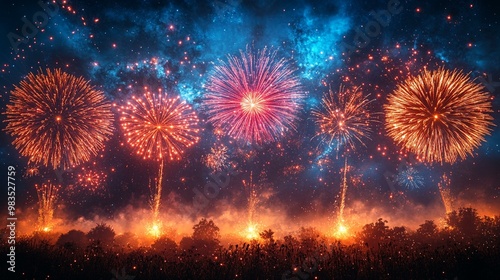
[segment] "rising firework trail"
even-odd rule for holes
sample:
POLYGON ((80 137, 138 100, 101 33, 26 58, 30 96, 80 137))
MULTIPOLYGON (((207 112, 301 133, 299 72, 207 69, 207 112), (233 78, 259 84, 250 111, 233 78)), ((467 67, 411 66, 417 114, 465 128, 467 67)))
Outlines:
POLYGON ((58 192, 60 187, 53 184, 49 181, 50 182, 40 185, 35 185, 36 191, 37 191, 38 203, 39 208, 38 209, 39 216, 38 217, 38 227, 37 225, 39 231, 50 232, 53 228, 53 218, 55 206, 58 196, 58 192))
POLYGON ((445 209, 447 215, 453 211, 453 198, 452 198, 450 186, 451 180, 446 174, 443 174, 439 183, 438 182, 438 187, 445 209))
POLYGON ((345 236, 348 231, 344 223, 344 212, 347 187, 347 171, 348 167, 347 152, 355 150, 357 144, 365 145, 363 141, 368 138, 371 132, 371 125, 375 120, 368 110, 368 106, 373 100, 368 99, 368 96, 364 96, 358 88, 351 90, 341 86, 339 92, 335 93, 330 89, 328 94, 323 97, 322 101, 321 108, 313 111, 313 115, 317 124, 320 129, 316 136, 320 138, 327 146, 335 145, 337 156, 341 146, 344 146, 344 165, 340 196, 340 202, 338 220, 338 228, 336 236, 345 236))
POLYGON ((248 210, 248 215, 247 219, 248 219, 244 234, 247 239, 255 239, 259 238, 258 228, 255 219, 255 213, 257 204, 259 201, 253 180, 253 171, 250 175, 250 182, 243 181, 244 186, 248 194, 248 207, 247 212, 248 210))
POLYGON ((276 51, 269 51, 265 49, 255 54, 249 47, 246 52, 241 51, 239 56, 228 56, 228 62, 221 62, 214 70, 208 81, 206 97, 204 102, 209 119, 217 129, 221 129, 233 138, 249 142, 259 143, 273 141, 281 137, 287 129, 293 128, 304 97, 304 93, 295 72, 288 60, 276 58, 276 51))
POLYGON ((154 194, 151 203, 153 214, 153 220, 151 228, 151 233, 156 236, 160 233, 159 209, 161 204, 162 182, 164 167, 164 159, 172 160, 179 160, 186 149, 192 146, 199 141, 198 132, 198 118, 195 113, 187 103, 180 100, 180 96, 174 97, 169 96, 160 91, 156 94, 149 92, 146 87, 145 94, 141 97, 133 96, 126 106, 120 107, 121 115, 120 122, 128 143, 138 155, 146 159, 156 160, 159 164, 154 194))
POLYGON ((50 167, 55 170, 66 170, 87 161, 104 147, 104 143, 111 136, 113 128, 113 115, 111 111, 111 105, 106 99, 103 93, 92 86, 84 78, 71 75, 64 72, 59 69, 53 70, 47 69, 44 74, 41 70, 36 74, 30 73, 11 93, 10 103, 7 105, 6 118, 7 125, 5 130, 14 137, 13 145, 19 150, 21 155, 28 157, 29 163, 50 167))

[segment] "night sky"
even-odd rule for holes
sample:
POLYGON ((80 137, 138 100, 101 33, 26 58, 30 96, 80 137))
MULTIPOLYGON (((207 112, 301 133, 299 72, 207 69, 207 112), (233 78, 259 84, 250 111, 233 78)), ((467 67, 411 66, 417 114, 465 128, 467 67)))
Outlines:
MULTIPOLYGON (((437 185, 443 172, 449 175, 456 207, 472 206, 487 215, 499 213, 500 167, 500 104, 497 97, 500 91, 500 41, 497 3, 493 1, 245 1, 238 0, 216 1, 69 1, 54 12, 43 28, 34 30, 25 43, 11 44, 9 35, 21 36, 25 21, 33 22, 33 15, 43 10, 37 1, 4 1, 1 11, 0 69, 1 73, 0 110, 5 112, 10 92, 28 73, 47 68, 58 68, 89 80, 117 106, 123 105, 132 94, 142 93, 145 87, 179 95, 193 107, 201 121, 200 142, 188 150, 182 160, 166 163, 162 211, 170 222, 185 222, 191 224, 200 217, 210 217, 223 223, 239 219, 226 217, 246 211, 246 195, 243 180, 247 182, 252 178, 258 187, 260 220, 267 226, 292 228, 303 223, 315 224, 321 219, 334 216, 337 210, 344 157, 314 137, 318 129, 311 114, 329 88, 336 91, 340 85, 358 87, 375 99, 368 109, 379 119, 373 126, 373 135, 350 154, 346 211, 359 225, 382 216, 391 221, 413 225, 424 220, 445 216, 437 185), (425 67, 433 70, 439 67, 462 69, 493 94, 493 131, 471 157, 453 164, 426 164, 415 162, 412 154, 401 150, 385 133, 382 106, 399 82, 420 72, 425 67), (306 95, 295 130, 290 130, 279 141, 258 145, 239 142, 224 136, 216 137, 203 109, 204 87, 215 65, 247 47, 258 49, 268 47, 277 50, 277 56, 289 59, 296 69, 306 95), (191 211, 196 189, 201 190, 210 179, 211 170, 201 161, 212 146, 220 144, 227 146, 230 159, 237 166, 238 174, 230 176, 228 185, 200 211, 191 211), (389 10, 393 10, 390 19, 372 30, 374 35, 364 42, 355 42, 382 10, 389 10), (415 188, 394 179, 411 165, 420 180, 415 188), (267 219, 274 214, 276 219, 267 219)), ((36 215, 36 193, 33 185, 50 179, 62 182, 63 188, 55 216, 69 221, 96 220, 119 221, 126 212, 148 208, 149 186, 156 176, 157 163, 143 160, 132 152, 122 135, 117 116, 114 135, 96 158, 59 176, 52 170, 41 167, 37 176, 24 176, 28 169, 27 158, 21 157, 12 144, 13 139, 4 132, 0 133, 2 168, 2 181, 6 181, 7 165, 14 165, 18 171, 17 192, 18 211, 27 217, 36 215), (75 186, 82 169, 95 171, 102 179, 97 190, 87 190, 75 186)), ((0 193, 1 201, 6 201, 6 191, 0 193)))

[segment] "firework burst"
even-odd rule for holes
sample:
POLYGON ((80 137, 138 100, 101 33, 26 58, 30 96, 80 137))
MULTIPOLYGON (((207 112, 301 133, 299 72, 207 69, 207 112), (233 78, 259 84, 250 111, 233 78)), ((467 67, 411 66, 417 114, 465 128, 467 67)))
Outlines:
POLYGON ((60 187, 49 182, 41 185, 35 185, 37 193, 39 210, 38 211, 39 215, 38 220, 38 230, 46 232, 51 231, 53 227, 53 217, 55 205, 58 197, 58 192, 60 187))
POLYGON ((106 172, 93 170, 92 169, 82 168, 81 172, 77 176, 76 184, 83 189, 95 194, 99 193, 101 188, 103 187, 107 179, 107 175, 106 172))
POLYGON ((228 167, 228 150, 226 146, 222 144, 221 145, 215 146, 211 148, 210 153, 206 155, 203 159, 204 162, 207 167, 214 171, 220 171, 223 169, 228 167))
POLYGON ((396 177, 396 181, 401 185, 404 186, 409 189, 417 189, 423 186, 423 177, 419 175, 418 171, 413 167, 408 167, 398 173, 396 177))
POLYGON ((375 120, 368 110, 368 105, 374 101, 365 96, 357 88, 353 90, 346 89, 343 85, 337 94, 330 89, 328 94, 322 98, 322 108, 313 111, 312 113, 320 130, 315 136, 322 138, 322 141, 330 145, 335 142, 339 151, 340 145, 345 145, 352 150, 355 150, 356 141, 364 146, 364 138, 369 138, 371 131, 371 123, 375 120))
POLYGON ((40 69, 38 74, 30 73, 11 93, 10 103, 7 107, 6 116, 7 126, 5 130, 16 139, 12 142, 22 155, 28 157, 30 163, 64 170, 87 161, 104 147, 103 143, 112 135, 112 127, 113 115, 111 111, 111 105, 106 99, 103 93, 92 86, 84 78, 71 75, 63 72, 59 69, 52 71, 48 68, 44 74, 40 69))
POLYGON ((121 107, 122 114, 120 119, 123 130, 129 144, 134 148, 136 153, 146 159, 153 159, 160 160, 166 156, 171 160, 179 160, 186 149, 199 141, 198 132, 198 118, 195 113, 187 103, 180 100, 180 96, 174 97, 170 97, 160 91, 157 95, 147 91, 140 98, 133 96, 126 106, 121 107))
POLYGON ((255 54, 250 48, 245 52, 241 51, 240 57, 228 56, 228 63, 222 62, 215 69, 206 86, 207 92, 205 102, 206 108, 209 115, 209 121, 235 139, 241 139, 248 142, 261 143, 276 140, 289 128, 294 128, 294 122, 297 118, 297 113, 304 97, 298 78, 287 60, 276 58, 276 51, 269 51, 265 49, 255 54))
POLYGON ((40 174, 39 168, 35 166, 32 166, 27 168, 24 176, 27 177, 31 177, 36 176, 40 174))
POLYGON ((468 75, 456 70, 451 71, 441 68, 435 71, 424 70, 420 75, 408 79, 400 84, 394 92, 388 98, 388 102, 384 107, 386 114, 386 127, 388 134, 399 145, 419 156, 422 160, 428 162, 453 163, 458 159, 464 159, 485 140, 484 136, 490 133, 493 119, 490 114, 492 110, 490 97, 482 85, 474 82, 468 75))

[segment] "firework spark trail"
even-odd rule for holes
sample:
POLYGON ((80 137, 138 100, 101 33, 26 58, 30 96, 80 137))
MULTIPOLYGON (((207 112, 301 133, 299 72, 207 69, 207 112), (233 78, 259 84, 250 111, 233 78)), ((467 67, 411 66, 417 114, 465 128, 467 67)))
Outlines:
POLYGON ((442 68, 435 71, 424 70, 418 77, 412 77, 399 84, 397 88, 388 98, 388 103, 384 105, 386 116, 386 122, 385 126, 389 136, 400 146, 416 154, 424 161, 428 162, 453 163, 458 159, 464 159, 485 140, 484 136, 489 134, 493 125, 491 113, 492 109, 490 96, 482 85, 471 80, 469 75, 457 70, 450 71, 442 68))
POLYGON ((341 188, 341 200, 339 210, 339 214, 338 219, 339 224, 343 225, 344 223, 344 216, 345 200, 347 189, 347 179, 346 177, 348 164, 347 166, 347 157, 345 157, 345 161, 343 173, 343 178, 341 188))
POLYGON ((451 181, 446 174, 443 174, 439 183, 438 182, 438 187, 445 209, 447 215, 453 211, 453 199, 451 193, 450 185, 451 181))
POLYGON ((329 146, 336 142, 337 157, 341 146, 344 146, 344 154, 345 160, 341 187, 339 212, 338 219, 338 230, 337 235, 345 237, 347 229, 344 224, 344 216, 345 202, 348 185, 347 184, 347 151, 356 149, 356 142, 365 146, 363 139, 368 138, 371 132, 371 125, 375 120, 368 110, 368 105, 375 100, 368 99, 368 96, 363 96, 362 92, 357 89, 351 90, 346 89, 342 85, 337 95, 330 89, 327 95, 322 98, 322 108, 318 110, 313 110, 312 113, 320 130, 315 137, 320 137, 322 141, 329 146))
POLYGON ((154 193, 150 202, 153 214, 153 220, 150 233, 158 237, 161 233, 161 223, 159 220, 159 211, 161 203, 161 198, 165 155, 171 160, 179 160, 186 149, 199 142, 198 131, 198 118, 190 106, 183 101, 181 102, 179 96, 169 99, 167 94, 162 94, 161 89, 158 94, 153 94, 146 89, 143 98, 132 97, 132 100, 127 103, 127 105, 120 108, 122 115, 120 119, 124 134, 127 138, 127 142, 134 148, 136 153, 146 159, 153 159, 159 161, 158 174, 156 181, 154 193))
POLYGON ((289 128, 295 129, 294 122, 297 118, 297 114, 303 101, 304 95, 298 78, 287 60, 276 58, 276 51, 269 51, 265 49, 255 54, 249 47, 246 52, 240 51, 240 57, 228 56, 228 63, 220 62, 220 65, 216 66, 206 86, 207 92, 204 103, 209 117, 209 121, 235 139, 241 139, 248 142, 261 143, 276 140, 289 128))
POLYGON ((64 170, 87 161, 104 147, 104 143, 112 134, 113 115, 111 111, 111 105, 106 99, 103 92, 97 90, 81 77, 77 78, 58 69, 52 71, 48 68, 44 74, 41 69, 37 74, 30 73, 11 93, 10 104, 7 105, 6 118, 7 125, 5 130, 16 139, 12 142, 21 155, 28 157, 30 163, 51 167, 55 170, 64 170))
POLYGON ((153 198, 152 203, 153 217, 154 221, 158 221, 160 205, 161 203, 162 183, 164 164, 164 162, 163 157, 160 161, 159 169, 158 174, 158 181, 156 185, 156 191, 153 198))
POLYGON ((257 224, 255 220, 255 214, 257 203, 259 202, 257 194, 253 180, 253 172, 251 172, 250 177, 250 182, 248 183, 243 179, 244 186, 248 193, 248 216, 247 227, 245 230, 245 234, 248 239, 255 239, 259 237, 258 233, 257 224))
POLYGON ((41 185, 35 185, 37 193, 39 209, 38 210, 39 215, 38 220, 38 230, 47 232, 52 230, 53 226, 53 217, 55 205, 56 201, 57 202, 59 187, 49 182, 41 185))

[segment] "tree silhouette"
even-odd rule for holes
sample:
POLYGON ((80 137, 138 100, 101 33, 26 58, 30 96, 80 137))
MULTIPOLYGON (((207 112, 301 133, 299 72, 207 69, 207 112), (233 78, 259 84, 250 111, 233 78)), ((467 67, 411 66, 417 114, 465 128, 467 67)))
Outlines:
POLYGON ((422 237, 428 238, 435 237, 438 233, 438 228, 436 224, 435 224, 433 220, 425 220, 424 224, 421 224, 417 230, 416 232, 422 237))
POLYGON ((192 237, 183 237, 180 242, 180 248, 183 250, 190 250, 194 246, 194 242, 192 237))
POLYGON ((174 255, 177 248, 178 247, 175 241, 171 239, 166 236, 162 236, 156 240, 155 241, 151 246, 154 250, 158 252, 162 252, 168 255, 174 255))
POLYGON ((482 220, 482 223, 480 224, 479 231, 482 236, 497 236, 500 231, 500 216, 495 216, 494 218, 492 217, 484 216, 482 220))
POLYGON ((358 235, 358 239, 362 242, 367 246, 372 248, 376 248, 380 244, 384 242, 387 235, 389 235, 389 227, 386 225, 389 221, 379 218, 377 222, 375 223, 366 224, 358 235))
POLYGON ((320 233, 313 227, 306 227, 308 228, 301 227, 299 231, 299 237, 301 244, 302 247, 307 249, 308 248, 312 248, 317 246, 318 244, 318 240, 320 236, 320 233))
POLYGON ((201 222, 192 227, 194 231, 192 237, 193 243, 193 247, 199 252, 203 255, 204 254, 208 255, 218 248, 220 243, 219 239, 220 237, 219 233, 219 229, 212 220, 208 221, 204 218, 199 221, 201 222))
POLYGON ((264 242, 265 240, 267 244, 273 244, 274 242, 274 237, 273 239, 274 232, 270 229, 266 230, 265 230, 259 234, 262 239, 264 239, 264 242))
POLYGON ((298 241, 297 240, 294 236, 290 235, 288 235, 284 237, 283 240, 284 245, 289 246, 296 246, 298 245, 298 241))
POLYGON ((454 230, 466 236, 472 236, 476 234, 481 223, 481 219, 478 214, 476 209, 470 208, 460 208, 458 212, 454 211, 450 212, 446 219, 447 224, 454 230))
POLYGON ((219 233, 219 229, 212 220, 208 221, 204 218, 199 221, 200 222, 193 227, 194 232, 193 233, 192 238, 195 240, 212 240, 217 242, 218 244, 220 238, 219 233))
POLYGON ((88 239, 83 231, 77 230, 70 230, 69 232, 60 236, 56 243, 56 245, 62 246, 69 249, 83 248, 87 245, 88 241, 88 239))
POLYGON ((139 239, 137 235, 131 232, 126 232, 124 233, 116 236, 114 239, 115 244, 125 249, 130 249, 137 248, 139 245, 139 239))
POLYGON ((87 233, 87 237, 88 237, 90 241, 95 242, 97 241, 105 245, 111 245, 114 239, 115 233, 113 229, 111 227, 104 223, 99 223, 101 224, 98 224, 87 233))

